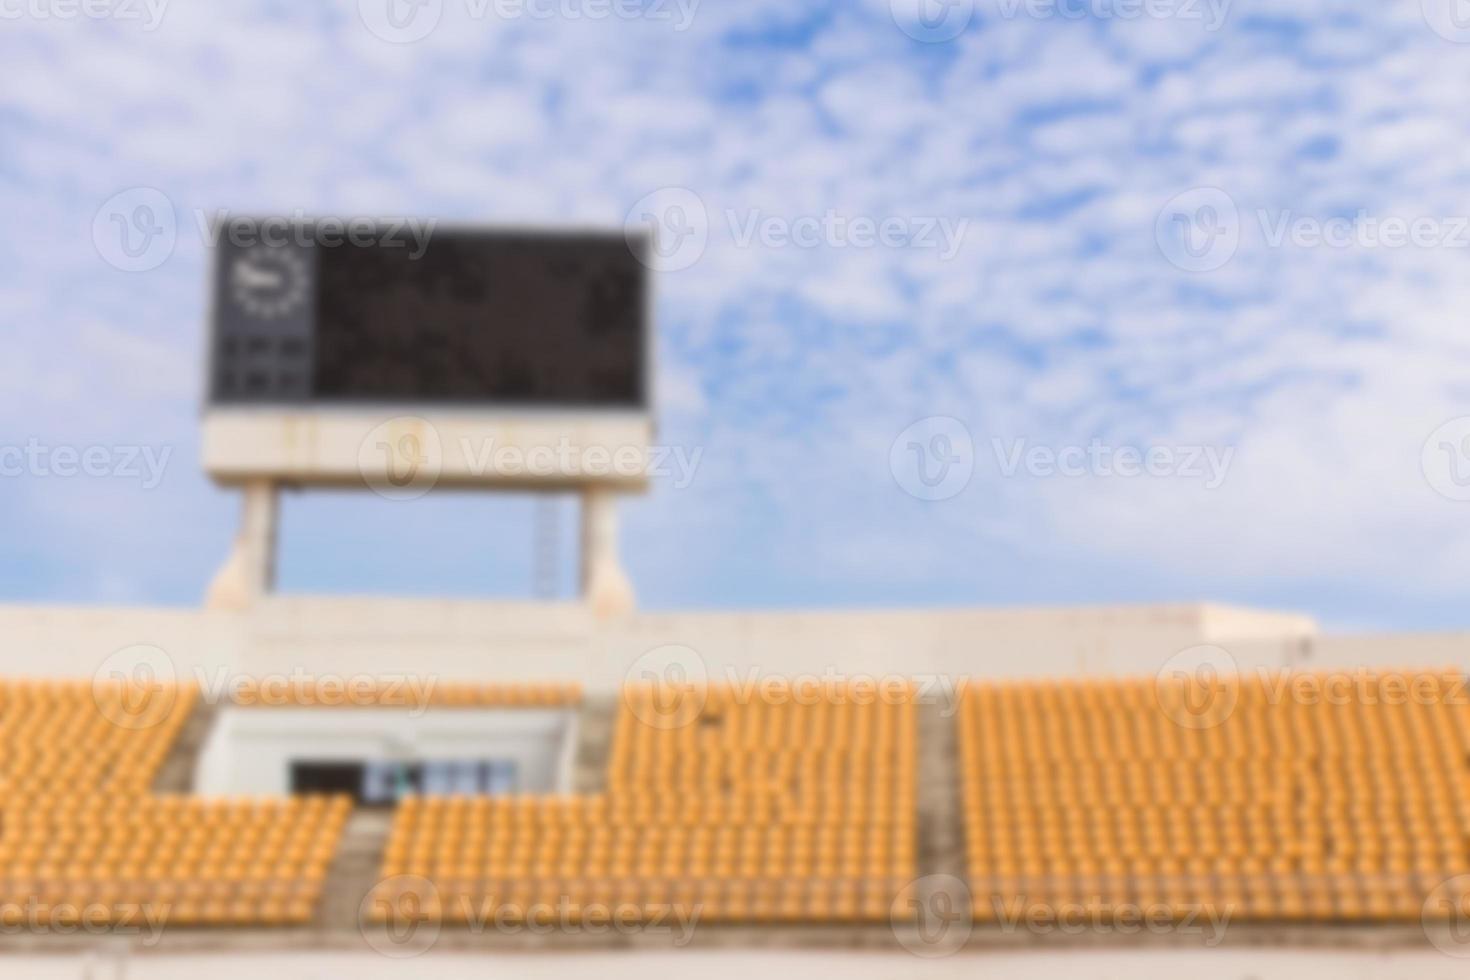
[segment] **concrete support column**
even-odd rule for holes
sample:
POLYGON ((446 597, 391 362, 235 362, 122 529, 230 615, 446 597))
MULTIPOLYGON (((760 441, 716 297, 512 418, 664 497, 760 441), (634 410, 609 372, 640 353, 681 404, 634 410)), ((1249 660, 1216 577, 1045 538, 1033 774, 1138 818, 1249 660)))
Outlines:
POLYGON ((213 609, 242 609, 274 589, 275 580, 278 510, 278 491, 271 480, 253 480, 243 484, 241 524, 229 556, 211 583, 206 598, 206 607, 213 609))
POLYGON ((589 487, 582 492, 582 594, 597 616, 605 618, 630 613, 635 607, 633 588, 618 558, 616 501, 613 491, 599 487, 589 487))

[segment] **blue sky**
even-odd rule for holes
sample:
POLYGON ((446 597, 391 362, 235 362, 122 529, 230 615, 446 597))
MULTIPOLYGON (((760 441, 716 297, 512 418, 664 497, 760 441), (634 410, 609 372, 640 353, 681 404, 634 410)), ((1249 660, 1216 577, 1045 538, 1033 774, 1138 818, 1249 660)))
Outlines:
MULTIPOLYGON (((645 608, 990 604, 1215 600, 1311 611, 1338 629, 1470 627, 1460 579, 1470 528, 1457 467, 1469 472, 1470 249, 1469 38, 1453 4, 1156 0, 1147 6, 1109 0, 935 0, 917 20, 919 0, 817 3, 714 0, 587 6, 567 0, 430 0, 416 12, 401 0, 335 4, 134 2, 84 17, 56 0, 26 0, 0 8, 0 204, 8 219, 0 241, 0 538, 3 599, 192 605, 229 546, 238 502, 199 473, 198 432, 209 254, 197 217, 218 212, 433 216, 445 221, 621 226, 645 212, 667 223, 670 200, 698 211, 695 246, 657 274, 659 441, 702 453, 694 480, 627 503, 623 552, 645 608), (162 260, 133 272, 99 236, 113 203, 157 193, 173 211, 174 246, 162 260), (5 470, 4 447, 107 448, 105 472, 65 476, 31 463, 5 470), (1128 475, 1090 460, 1087 450, 1161 453, 1159 471, 1128 475), (968 476, 935 492, 917 476, 929 452, 968 476), (119 446, 168 455, 156 482, 123 466, 119 446)), ((446 495, 393 503, 365 494, 293 494, 285 503, 282 580, 287 590, 519 596, 529 592, 534 508, 529 498, 446 495)), ((576 535, 570 502, 558 510, 565 553, 576 535)))

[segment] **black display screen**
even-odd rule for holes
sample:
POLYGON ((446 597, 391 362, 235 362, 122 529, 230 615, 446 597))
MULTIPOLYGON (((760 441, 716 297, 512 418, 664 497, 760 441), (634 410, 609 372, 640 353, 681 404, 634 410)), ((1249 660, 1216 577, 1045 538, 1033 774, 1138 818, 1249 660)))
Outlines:
POLYGON ((638 253, 641 243, 618 234, 588 235, 435 229, 422 242, 384 230, 371 241, 239 246, 222 245, 218 269, 212 399, 216 402, 335 402, 639 408, 647 405, 647 270, 638 253))

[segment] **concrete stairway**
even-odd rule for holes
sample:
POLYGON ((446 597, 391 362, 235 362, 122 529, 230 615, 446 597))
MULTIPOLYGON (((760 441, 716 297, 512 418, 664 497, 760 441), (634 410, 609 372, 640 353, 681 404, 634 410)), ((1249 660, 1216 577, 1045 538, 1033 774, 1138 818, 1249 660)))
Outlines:
POLYGON ((613 732, 613 727, 618 705, 616 695, 597 697, 588 697, 581 706, 577 721, 577 743, 572 772, 572 791, 578 793, 600 793, 606 789, 608 760, 613 732))
POLYGON ((963 839, 956 721, 948 697, 941 697, 937 703, 919 705, 918 714, 918 839, 917 861, 921 875, 943 874, 962 875, 964 870, 963 839))
POLYGON ((388 809, 354 809, 345 827, 342 840, 327 874, 321 906, 316 922, 320 927, 329 931, 357 931, 359 911, 363 900, 380 879, 381 863, 391 827, 392 813, 388 809))
POLYGON ((155 793, 188 793, 193 790, 194 776, 198 759, 218 714, 218 708, 199 699, 196 703, 159 768, 152 787, 155 793))

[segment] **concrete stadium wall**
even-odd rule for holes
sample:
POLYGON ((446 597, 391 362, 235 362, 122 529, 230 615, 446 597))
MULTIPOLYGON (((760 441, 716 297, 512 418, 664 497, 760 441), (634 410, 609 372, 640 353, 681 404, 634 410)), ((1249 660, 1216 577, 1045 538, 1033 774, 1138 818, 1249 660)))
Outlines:
POLYGON ((1310 617, 1209 605, 1055 609, 786 612, 645 613, 610 621, 595 621, 584 606, 374 598, 275 597, 244 613, 177 610, 0 606, 0 675, 86 678, 126 664, 136 646, 161 648, 178 677, 214 684, 224 675, 427 674, 450 680, 577 680, 596 691, 611 691, 630 677, 657 676, 672 662, 690 676, 739 682, 765 675, 1032 677, 1155 673, 1177 652, 1202 644, 1218 645, 1242 669, 1294 666, 1456 666, 1470 670, 1470 633, 1319 636, 1310 617))
POLYGON ((290 765, 293 760, 362 762, 496 759, 515 762, 522 792, 570 792, 572 755, 575 744, 575 712, 561 709, 455 709, 432 711, 396 708, 328 708, 232 707, 222 710, 198 761, 194 782, 195 791, 204 795, 284 795, 290 792, 290 765))

